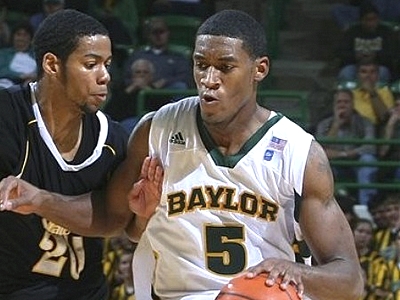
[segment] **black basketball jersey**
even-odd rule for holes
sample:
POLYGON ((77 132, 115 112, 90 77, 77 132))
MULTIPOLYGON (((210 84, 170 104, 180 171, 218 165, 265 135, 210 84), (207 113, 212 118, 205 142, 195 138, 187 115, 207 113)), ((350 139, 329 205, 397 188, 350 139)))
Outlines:
MULTIPOLYGON (((10 175, 15 175, 43 189, 68 195, 76 195, 103 188, 111 174, 126 155, 127 136, 122 127, 112 121, 100 111, 95 114, 84 114, 83 120, 82 140, 74 160, 68 162, 63 159, 54 144, 41 118, 38 105, 32 102, 30 87, 15 86, 9 89, 0 91, 0 178, 10 175)), ((92 296, 105 287, 105 283, 102 270, 103 239, 83 237, 35 214, 23 215, 11 212, 0 212, 0 297, 27 289, 36 290, 29 299, 88 299, 99 300, 99 296, 92 296)))

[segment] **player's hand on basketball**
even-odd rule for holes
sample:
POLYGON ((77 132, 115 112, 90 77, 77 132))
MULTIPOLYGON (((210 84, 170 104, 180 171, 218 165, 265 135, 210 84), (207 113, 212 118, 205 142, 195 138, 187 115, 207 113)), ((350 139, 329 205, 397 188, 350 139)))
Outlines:
POLYGON ((40 189, 25 181, 14 176, 9 176, 0 180, 0 211, 11 211, 16 212, 22 214, 26 214, 35 213, 40 205, 41 197, 37 197, 41 191, 40 189))
POLYGON ((270 286, 274 285, 278 278, 281 278, 280 289, 286 290, 289 284, 295 284, 299 296, 301 299, 304 291, 304 286, 302 280, 301 274, 301 270, 297 263, 286 260, 271 258, 272 259, 267 259, 261 262, 257 265, 249 268, 246 276, 250 278, 254 277, 261 273, 267 273, 266 285, 270 286))
POLYGON ((160 162, 158 158, 152 157, 148 157, 143 161, 140 177, 138 181, 134 184, 128 195, 129 207, 132 212, 141 217, 147 218, 147 219, 151 217, 159 203, 161 195, 162 190, 163 176, 163 169, 160 162))

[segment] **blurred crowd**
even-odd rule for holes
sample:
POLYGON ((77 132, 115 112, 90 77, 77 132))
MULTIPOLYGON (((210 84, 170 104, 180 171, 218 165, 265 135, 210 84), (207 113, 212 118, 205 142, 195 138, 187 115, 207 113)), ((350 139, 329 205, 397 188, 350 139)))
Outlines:
MULTIPOLYGON (((345 212, 352 228, 361 264, 365 273, 365 294, 363 299, 400 299, 400 193, 395 190, 382 190, 368 185, 383 182, 400 183, 400 163, 380 168, 376 163, 380 161, 398 162, 400 158, 400 143, 395 143, 400 137, 400 0, 355 0, 333 5, 332 16, 342 33, 342 38, 335 51, 335 63, 337 67, 337 79, 333 93, 331 112, 308 129, 318 139, 329 138, 344 142, 323 144, 329 159, 333 161, 349 161, 361 163, 350 165, 332 164, 335 178, 346 179, 359 183, 362 188, 351 190, 338 190, 337 198, 340 205, 345 212), (391 143, 362 143, 358 142, 383 138, 391 143)), ((191 55, 196 27, 204 18, 214 12, 213 1, 145 0, 35 0, 14 1, 0 0, 0 89, 15 84, 26 84, 36 79, 37 68, 31 47, 31 42, 38 27, 48 15, 65 8, 74 8, 90 14, 102 22, 110 32, 114 50, 113 63, 110 70, 112 78, 108 99, 102 110, 119 122, 129 133, 144 112, 153 110, 170 101, 174 101, 180 90, 184 96, 188 91, 195 88, 192 76, 192 64, 191 55), (161 89, 178 91, 174 97, 155 94, 143 104, 143 93, 161 89), (188 27, 178 33, 177 25, 188 27)), ((124 236, 105 240, 104 269, 110 285, 110 299, 134 299, 134 292, 131 265, 135 245, 124 236)))
POLYGON ((194 87, 191 68, 191 53, 193 45, 195 31, 200 22, 213 11, 213 1, 186 0, 155 0, 151 1, 135 0, 90 0, 86 1, 64 0, 46 0, 26 1, 17 5, 12 1, 1 0, 0 7, 0 88, 8 87, 14 84, 25 84, 36 79, 36 66, 31 47, 31 43, 34 33, 46 16, 62 9, 70 8, 79 10, 91 15, 103 23, 108 30, 113 44, 113 61, 110 71, 112 78, 108 100, 103 110, 116 120, 121 121, 124 127, 130 132, 140 116, 146 111, 155 109, 170 100, 165 97, 157 97, 151 102, 147 101, 140 112, 137 108, 139 92, 143 90, 156 89, 189 90, 194 87))

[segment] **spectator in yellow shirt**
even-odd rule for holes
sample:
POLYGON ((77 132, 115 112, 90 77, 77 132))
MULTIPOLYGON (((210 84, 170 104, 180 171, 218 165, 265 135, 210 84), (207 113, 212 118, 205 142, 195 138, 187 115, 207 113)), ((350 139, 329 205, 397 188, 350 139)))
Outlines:
POLYGON ((376 62, 369 60, 362 60, 358 66, 358 86, 353 90, 354 96, 354 108, 358 113, 368 119, 377 126, 377 129, 386 122, 387 118, 388 118, 390 109, 394 106, 394 97, 389 87, 387 86, 380 86, 378 81, 379 77, 378 70, 379 68, 376 62))

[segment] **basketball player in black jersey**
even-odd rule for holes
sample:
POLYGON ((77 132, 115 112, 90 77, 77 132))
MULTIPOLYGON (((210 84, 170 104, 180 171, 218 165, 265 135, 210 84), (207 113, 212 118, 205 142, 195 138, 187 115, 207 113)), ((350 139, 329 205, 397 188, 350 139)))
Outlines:
MULTIPOLYGON (((111 42, 106 30, 96 19, 74 10, 64 10, 48 17, 37 31, 34 40, 34 48, 39 73, 38 81, 25 86, 15 86, 0 92, 0 179, 12 175, 23 179, 38 187, 54 192, 70 195, 79 195, 104 187, 116 167, 126 156, 127 135, 121 127, 99 111, 99 107, 106 99, 110 75, 108 69, 111 63, 111 42)), ((57 224, 36 214, 20 214, 13 212, 1 212, 0 220, 0 299, 5 300, 79 300, 98 300, 107 299, 107 286, 102 271, 102 238, 84 237, 62 224, 57 224)), ((73 218, 80 218, 78 210, 73 218)))

